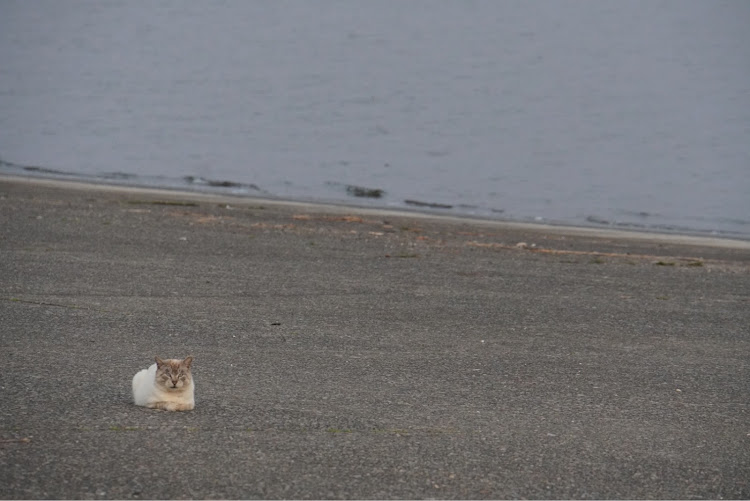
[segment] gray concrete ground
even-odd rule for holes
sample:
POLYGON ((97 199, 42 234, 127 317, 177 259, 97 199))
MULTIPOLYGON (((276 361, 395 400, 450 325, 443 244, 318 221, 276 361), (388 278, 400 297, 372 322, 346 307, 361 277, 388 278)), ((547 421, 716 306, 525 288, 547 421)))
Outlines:
POLYGON ((0 178, 0 498, 750 498, 750 245, 746 243, 487 223, 367 210, 0 178), (184 413, 154 411, 131 404, 130 378, 156 356, 195 356, 196 410, 184 413))

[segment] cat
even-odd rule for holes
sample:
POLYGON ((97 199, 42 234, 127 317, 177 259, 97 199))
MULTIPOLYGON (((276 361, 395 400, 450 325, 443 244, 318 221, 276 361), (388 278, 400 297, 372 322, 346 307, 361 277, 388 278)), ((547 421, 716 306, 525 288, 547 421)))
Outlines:
POLYGON ((148 369, 138 371, 133 378, 132 385, 134 403, 139 406, 170 411, 185 411, 194 409, 194 390, 195 386, 191 371, 193 357, 189 356, 183 360, 175 359, 169 359, 163 360, 156 356, 155 361, 148 369))

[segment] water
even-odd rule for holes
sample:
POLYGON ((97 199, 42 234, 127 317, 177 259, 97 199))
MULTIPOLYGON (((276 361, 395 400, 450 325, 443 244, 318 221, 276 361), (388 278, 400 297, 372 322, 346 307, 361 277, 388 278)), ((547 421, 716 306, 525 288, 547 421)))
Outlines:
POLYGON ((59 0, 2 0, 0 12, 0 172, 95 179, 132 184, 185 187, 305 200, 345 202, 525 221, 707 233, 750 239, 750 20, 750 2, 693 0, 606 2, 597 0, 564 2, 413 0, 354 1, 169 1, 147 2, 59 0), (383 191, 380 198, 356 197, 349 185, 383 191), (436 204, 440 207, 409 205, 406 200, 436 204))

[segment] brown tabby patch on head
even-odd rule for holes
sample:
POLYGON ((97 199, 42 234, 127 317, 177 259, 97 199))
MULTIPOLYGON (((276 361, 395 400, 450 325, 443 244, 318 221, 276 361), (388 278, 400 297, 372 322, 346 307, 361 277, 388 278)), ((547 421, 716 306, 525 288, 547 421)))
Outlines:
POLYGON ((156 356, 155 359, 157 365, 156 378, 156 384, 161 387, 170 391, 180 391, 188 388, 192 382, 191 367, 193 357, 189 356, 183 360, 177 359, 162 359, 156 356))

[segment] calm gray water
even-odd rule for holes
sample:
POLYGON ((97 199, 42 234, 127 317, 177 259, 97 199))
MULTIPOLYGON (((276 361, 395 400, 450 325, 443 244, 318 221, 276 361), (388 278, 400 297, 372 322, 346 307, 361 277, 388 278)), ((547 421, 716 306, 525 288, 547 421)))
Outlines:
POLYGON ((543 1, 458 0, 164 1, 0 0, 0 172, 102 179, 133 184, 188 187, 297 199, 345 202, 388 207, 413 207, 406 199, 449 206, 436 211, 515 220, 700 232, 750 239, 750 2, 745 0, 543 1), (348 185, 383 190, 382 198, 359 198, 348 185), (229 186, 211 187, 209 181, 228 182, 229 186))

